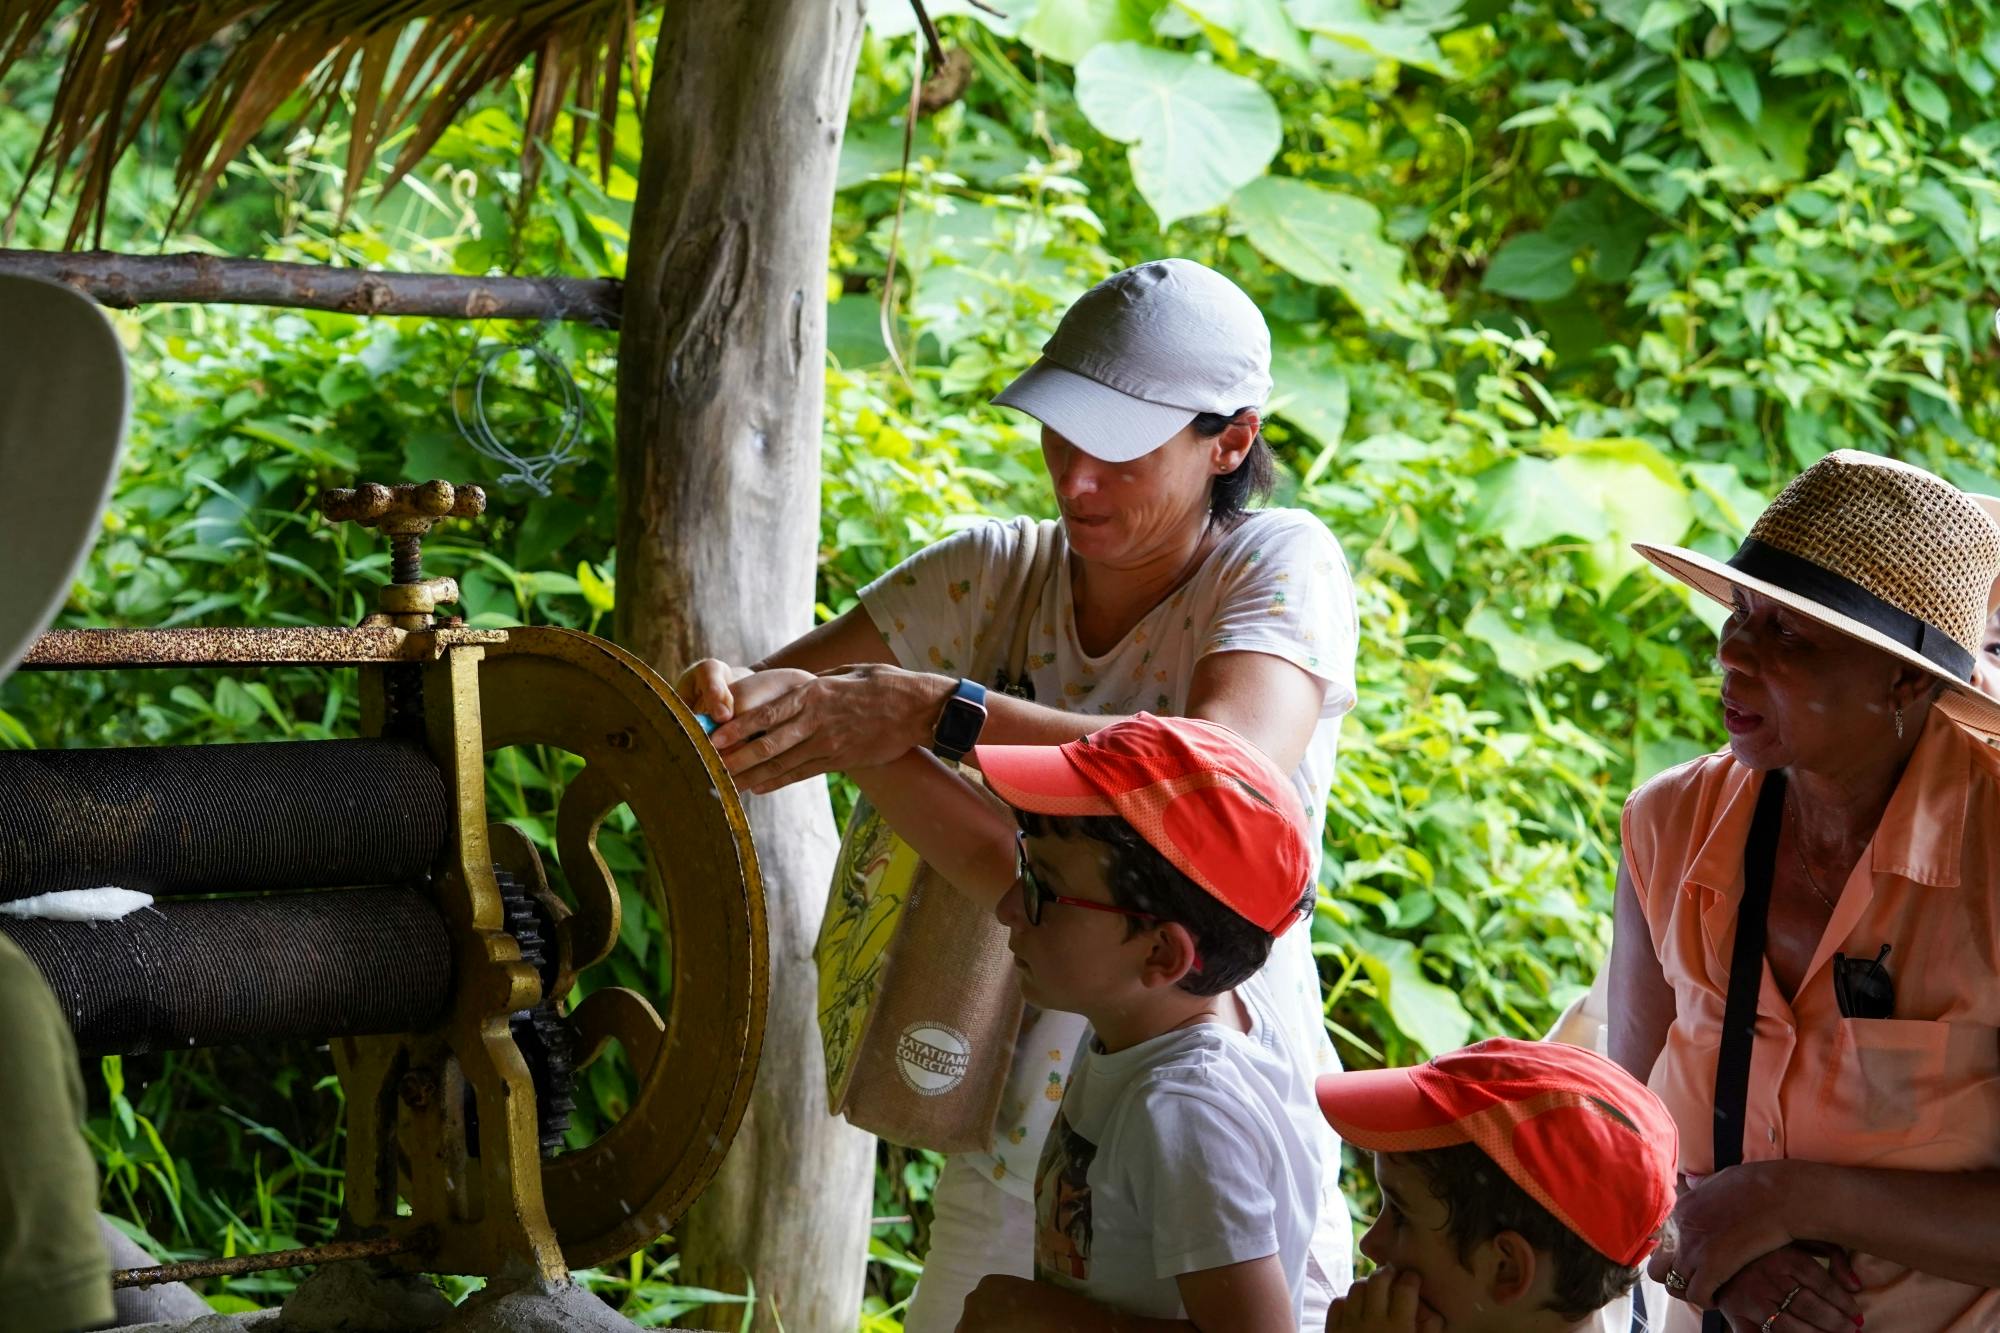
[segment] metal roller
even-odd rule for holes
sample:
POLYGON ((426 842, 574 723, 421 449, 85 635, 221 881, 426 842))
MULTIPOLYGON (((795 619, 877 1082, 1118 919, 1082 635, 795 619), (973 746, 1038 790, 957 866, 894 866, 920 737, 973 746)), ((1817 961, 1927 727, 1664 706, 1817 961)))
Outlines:
POLYGON ((448 926, 424 894, 409 888, 383 887, 165 903, 105 923, 0 918, 0 929, 37 965, 61 1004, 82 1053, 123 1054, 284 1038, 322 1038, 423 1030, 440 1021, 451 996, 452 949, 448 926))
POLYGON ((370 739, 149 748, 0 751, 0 902, 68 889, 116 886, 158 895, 241 892, 415 882, 428 877, 451 834, 451 813, 443 777, 419 743, 370 739))

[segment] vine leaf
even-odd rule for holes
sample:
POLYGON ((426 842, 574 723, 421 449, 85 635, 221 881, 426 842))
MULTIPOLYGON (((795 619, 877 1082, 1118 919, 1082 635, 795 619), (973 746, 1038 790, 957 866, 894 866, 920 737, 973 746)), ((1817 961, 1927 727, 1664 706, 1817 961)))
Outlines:
POLYGON ((1214 209, 1263 172, 1280 146, 1281 128, 1278 110, 1270 97, 1258 84, 1191 56, 1129 41, 1095 46, 1076 68, 1076 98, 1085 116, 1106 137, 1132 145, 1129 155, 1136 185, 1164 228, 1178 220, 1214 209))

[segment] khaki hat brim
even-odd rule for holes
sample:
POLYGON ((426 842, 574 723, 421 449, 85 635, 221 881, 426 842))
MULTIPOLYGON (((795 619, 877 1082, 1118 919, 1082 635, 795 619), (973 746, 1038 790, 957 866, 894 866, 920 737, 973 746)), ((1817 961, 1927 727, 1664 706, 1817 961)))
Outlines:
POLYGON ((0 570, 0 678, 4 678, 63 606, 96 538, 115 481, 129 417, 131 390, 123 349, 113 325, 95 302, 66 286, 20 276, 0 275, 0 310, 7 312, 6 335, 0 338, 0 570))
POLYGON ((1733 606, 1732 588, 1745 588, 1933 675, 1948 687, 1935 705, 1956 723, 1985 738, 2000 738, 2000 702, 1968 682, 1957 679, 1916 651, 1897 643, 1877 630, 1805 596, 1741 572, 1726 563, 1687 548, 1633 542, 1633 549, 1668 575, 1725 606, 1733 606))

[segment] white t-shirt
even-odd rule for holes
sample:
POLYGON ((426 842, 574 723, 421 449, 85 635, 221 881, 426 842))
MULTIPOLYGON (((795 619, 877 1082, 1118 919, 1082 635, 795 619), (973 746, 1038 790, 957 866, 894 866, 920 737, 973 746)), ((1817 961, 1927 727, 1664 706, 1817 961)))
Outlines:
MULTIPOLYGON (((1226 534, 1179 590, 1146 615, 1121 642, 1100 657, 1085 655, 1076 636, 1067 545, 1057 527, 1059 559, 1048 583, 1036 596, 1026 667, 1038 703, 1071 712, 1183 716, 1195 665, 1209 653, 1247 651, 1271 654, 1312 673, 1327 685, 1319 720, 1293 780, 1310 822, 1315 874, 1341 716, 1355 703, 1354 662, 1358 626, 1348 566, 1333 535, 1317 517, 1296 509, 1254 510, 1226 534)), ((919 552, 862 590, 859 598, 900 666, 961 676, 977 669, 990 685, 993 663, 1002 663, 1021 595, 1014 554, 1036 535, 1033 519, 985 520, 919 552)), ((1038 1160, 1085 1026, 1078 1015, 1031 1010, 1022 1028, 990 1151, 973 1155, 987 1177, 1020 1199, 1030 1200, 1038 1160)), ((1278 1016, 1296 1032, 1294 1045, 1319 1073, 1340 1068, 1323 1026, 1319 983, 1306 922, 1277 941, 1267 967, 1278 1016)), ((1345 1246, 1334 1246, 1338 1260, 1346 1263, 1345 1246)))
POLYGON ((1088 1035, 1041 1157, 1036 1184, 1036 1276, 1122 1311, 1151 1318, 1185 1318, 1176 1277, 1277 1254, 1292 1294, 1294 1325, 1300 1320, 1308 1248, 1321 1200, 1324 1134, 1307 1062, 1272 1009, 1268 974, 1258 974, 1235 991, 1251 1019, 1247 1035, 1213 1022, 1179 1029, 1108 1055, 1088 1035))

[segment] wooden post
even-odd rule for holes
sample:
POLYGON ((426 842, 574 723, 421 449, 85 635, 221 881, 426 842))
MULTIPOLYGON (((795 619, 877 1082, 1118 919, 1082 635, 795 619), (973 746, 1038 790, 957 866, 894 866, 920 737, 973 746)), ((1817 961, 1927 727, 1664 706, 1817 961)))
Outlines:
MULTIPOLYGON (((819 524, 819 458, 825 360, 826 259, 836 167, 862 32, 861 0, 712 0, 665 7, 649 99, 624 298, 618 394, 619 524, 616 610, 621 640, 669 674, 702 654, 745 663, 810 628, 819 524)), ((812 952, 837 843, 824 782, 815 779, 768 798, 747 798, 768 899, 772 992, 762 1060, 752 1106, 721 1175, 678 1228, 684 1283, 740 1292, 754 1282, 760 1329, 811 1331, 853 1328, 860 1313, 875 1143, 826 1113, 812 952)), ((735 1328, 742 1309, 718 1307, 705 1327, 735 1328)))

